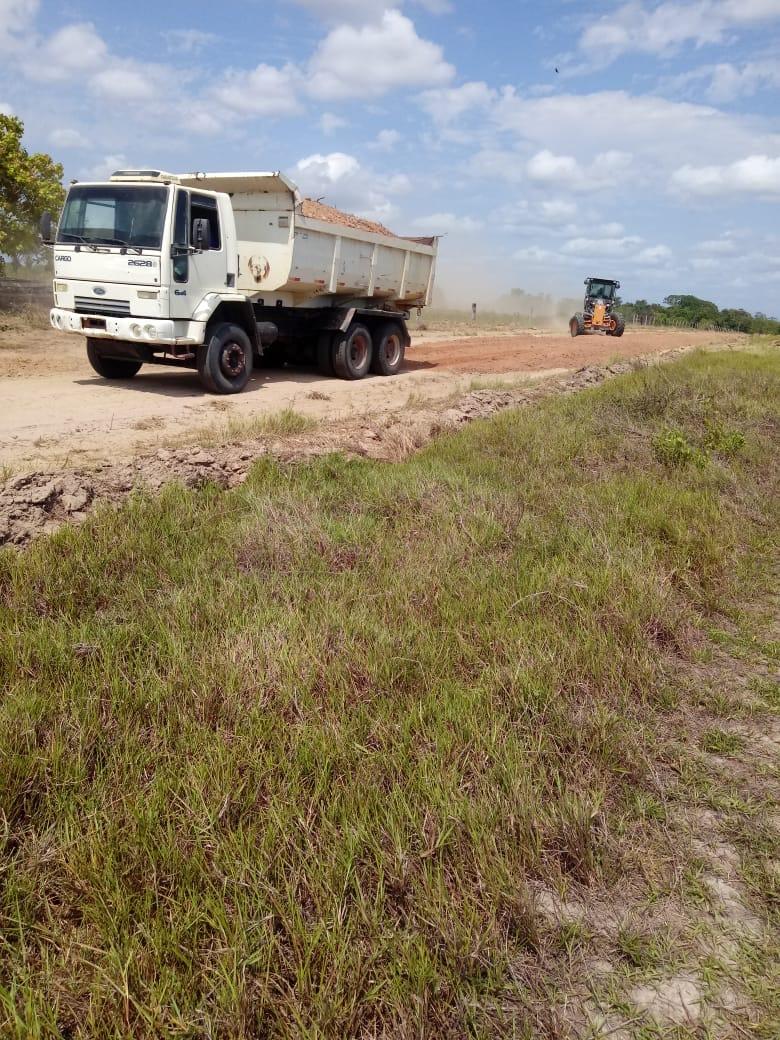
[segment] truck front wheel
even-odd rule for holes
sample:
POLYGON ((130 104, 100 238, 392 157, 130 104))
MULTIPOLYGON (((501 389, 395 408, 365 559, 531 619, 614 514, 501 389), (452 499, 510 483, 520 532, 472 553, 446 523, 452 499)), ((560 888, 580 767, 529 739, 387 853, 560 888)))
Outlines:
POLYGON ((374 348, 371 366, 371 371, 376 374, 386 376, 395 375, 400 369, 404 360, 405 348, 405 339, 403 330, 397 322, 390 321, 377 328, 374 333, 374 348))
POLYGON ((241 327, 230 323, 221 323, 212 329, 204 344, 198 348, 197 357, 198 374, 203 385, 211 392, 221 394, 232 394, 240 392, 247 384, 251 375, 253 362, 253 348, 248 336, 241 327))
POLYGON ((356 323, 350 326, 345 333, 337 337, 333 353, 333 364, 336 375, 343 379, 354 380, 363 378, 368 372, 372 361, 373 347, 371 335, 368 329, 363 325, 356 323))
POLYGON ((114 380, 133 378, 142 366, 141 362, 108 357, 102 353, 99 341, 88 337, 86 346, 88 359, 94 371, 104 378, 114 380))

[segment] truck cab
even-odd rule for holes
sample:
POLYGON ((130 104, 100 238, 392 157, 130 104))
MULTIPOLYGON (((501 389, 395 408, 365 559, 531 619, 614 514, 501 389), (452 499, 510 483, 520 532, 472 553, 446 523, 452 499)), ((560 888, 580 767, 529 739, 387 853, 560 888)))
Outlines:
POLYGON ((213 307, 209 296, 243 298, 235 289, 237 261, 235 221, 229 199, 225 194, 192 188, 174 182, 173 177, 157 171, 122 171, 105 183, 83 183, 71 185, 54 239, 54 303, 50 318, 54 328, 88 335, 91 340, 137 344, 139 359, 148 360, 156 351, 182 357, 192 353, 192 347, 203 342, 205 327, 213 307))

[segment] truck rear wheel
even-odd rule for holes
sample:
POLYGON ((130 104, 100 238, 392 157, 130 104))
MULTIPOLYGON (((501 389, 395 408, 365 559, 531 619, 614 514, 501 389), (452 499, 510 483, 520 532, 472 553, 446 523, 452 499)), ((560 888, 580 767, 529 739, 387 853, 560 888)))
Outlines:
POLYGON ((93 369, 101 376, 108 379, 128 379, 134 377, 142 366, 142 362, 115 358, 104 356, 99 341, 88 337, 86 346, 88 359, 93 369))
POLYGON ((211 392, 221 394, 231 394, 240 392, 247 384, 251 375, 253 363, 253 348, 248 336, 241 327, 230 323, 221 323, 212 329, 205 343, 198 348, 197 357, 198 374, 203 385, 211 392))
POLYGON ((363 325, 356 323, 350 326, 346 332, 336 338, 333 354, 333 364, 336 375, 343 379, 354 380, 363 378, 368 372, 372 361, 373 347, 371 335, 368 329, 363 325))
POLYGON ((405 338, 403 330, 397 322, 389 321, 377 328, 374 333, 374 349, 370 368, 372 372, 379 375, 388 376, 396 374, 400 369, 403 363, 405 351, 405 338))

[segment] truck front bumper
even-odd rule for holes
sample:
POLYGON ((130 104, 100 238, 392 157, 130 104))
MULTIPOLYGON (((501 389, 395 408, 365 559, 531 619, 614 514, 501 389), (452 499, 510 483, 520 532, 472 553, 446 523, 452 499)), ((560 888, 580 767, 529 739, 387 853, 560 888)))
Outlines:
POLYGON ((206 322, 140 317, 113 317, 79 313, 69 310, 55 307, 50 310, 50 323, 56 330, 75 333, 90 337, 144 344, 154 349, 154 344, 165 345, 189 346, 201 344, 205 333, 206 322))

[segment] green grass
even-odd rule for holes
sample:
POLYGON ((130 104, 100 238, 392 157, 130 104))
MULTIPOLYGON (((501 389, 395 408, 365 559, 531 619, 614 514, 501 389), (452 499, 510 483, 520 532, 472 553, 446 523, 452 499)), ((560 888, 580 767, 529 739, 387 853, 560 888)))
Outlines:
POLYGON ((170 439, 169 444, 178 446, 189 444, 196 444, 204 446, 215 446, 222 445, 226 442, 251 439, 257 437, 284 437, 306 432, 317 426, 317 419, 305 415, 288 406, 276 412, 244 416, 230 416, 226 421, 209 424, 170 439))
MULTIPOLYGON (((669 658, 685 659, 691 629, 706 630, 748 598, 764 596, 777 518, 771 515, 770 483, 778 455, 778 355, 710 354, 631 374, 592 391, 477 423, 396 466, 329 457, 291 468, 262 460, 237 491, 168 489, 157 498, 140 495, 36 544, 26 554, 0 553, 0 1014, 0 1035, 15 1037, 470 1037, 558 1035, 540 1032, 533 993, 582 938, 568 933, 548 947, 530 895, 530 883, 607 885, 652 866, 669 837, 653 784, 667 712, 689 693, 669 658), (653 441, 670 427, 699 444, 716 422, 744 436, 742 449, 699 466, 666 466, 655 457, 653 441)), ((656 953, 625 934, 623 952, 643 964, 656 953)))

